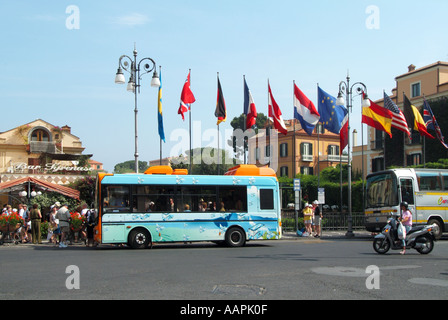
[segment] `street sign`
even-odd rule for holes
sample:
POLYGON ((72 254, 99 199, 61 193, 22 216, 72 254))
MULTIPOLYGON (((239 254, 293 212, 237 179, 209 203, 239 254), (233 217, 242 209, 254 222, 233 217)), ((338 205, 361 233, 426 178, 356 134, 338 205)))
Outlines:
POLYGON ((319 204, 325 204, 325 189, 323 188, 318 188, 318 200, 319 204))
POLYGON ((294 187, 294 191, 300 191, 301 187, 301 183, 300 179, 294 179, 293 181, 294 187))

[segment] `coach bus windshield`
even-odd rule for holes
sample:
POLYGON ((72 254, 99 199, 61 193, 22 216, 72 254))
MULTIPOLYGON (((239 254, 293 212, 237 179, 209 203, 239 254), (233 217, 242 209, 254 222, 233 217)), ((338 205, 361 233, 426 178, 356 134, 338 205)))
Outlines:
POLYGON ((398 204, 397 184, 395 175, 392 173, 381 173, 367 177, 366 190, 366 208, 371 208, 389 206, 397 206, 398 204))

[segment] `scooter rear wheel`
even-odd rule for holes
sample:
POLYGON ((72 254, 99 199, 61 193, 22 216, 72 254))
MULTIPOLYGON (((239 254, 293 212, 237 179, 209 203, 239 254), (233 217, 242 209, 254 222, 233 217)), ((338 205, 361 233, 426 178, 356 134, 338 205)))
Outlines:
POLYGON ((421 247, 415 249, 421 254, 428 254, 433 250, 434 246, 434 242, 432 238, 428 237, 421 237, 417 239, 416 238, 416 243, 424 245, 421 247))
POLYGON ((378 238, 380 239, 374 239, 373 243, 373 247, 376 252, 380 254, 384 254, 388 252, 390 249, 391 245, 388 239, 382 239, 378 238))

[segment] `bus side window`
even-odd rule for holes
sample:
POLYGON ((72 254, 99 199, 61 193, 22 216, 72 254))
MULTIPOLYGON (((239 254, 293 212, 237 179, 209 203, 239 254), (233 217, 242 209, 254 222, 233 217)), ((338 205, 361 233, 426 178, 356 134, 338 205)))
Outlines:
POLYGON ((270 210, 274 209, 274 193, 272 189, 260 189, 260 209, 263 210, 270 210))
POLYGON ((115 213, 122 212, 130 212, 130 192, 128 186, 103 186, 103 207, 104 212, 111 212, 115 213))
POLYGON ((448 190, 448 175, 443 173, 442 174, 443 186, 443 190, 448 190))
POLYGON ((438 173, 430 173, 416 172, 418 179, 419 186, 421 191, 424 190, 440 190, 442 189, 441 185, 441 181, 440 177, 438 173))

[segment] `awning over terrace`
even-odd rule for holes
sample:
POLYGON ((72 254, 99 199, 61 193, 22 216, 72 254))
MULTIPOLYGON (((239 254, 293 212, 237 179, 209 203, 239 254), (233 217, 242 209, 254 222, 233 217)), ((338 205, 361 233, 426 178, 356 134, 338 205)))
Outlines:
POLYGON ((69 197, 79 200, 80 195, 79 191, 71 188, 59 185, 42 180, 30 177, 26 177, 2 183, 0 183, 0 193, 11 192, 22 190, 28 191, 28 185, 31 189, 38 190, 56 192, 69 197))

